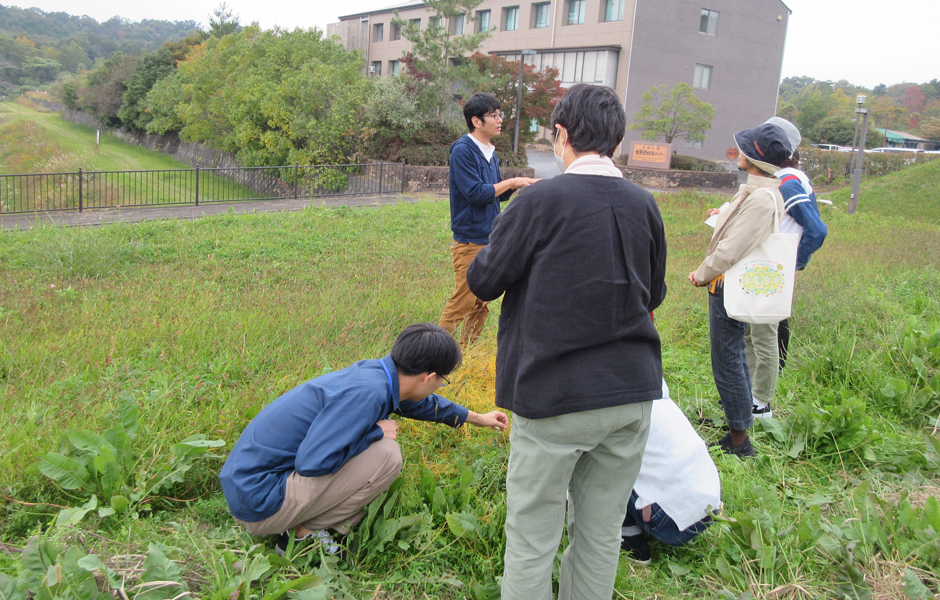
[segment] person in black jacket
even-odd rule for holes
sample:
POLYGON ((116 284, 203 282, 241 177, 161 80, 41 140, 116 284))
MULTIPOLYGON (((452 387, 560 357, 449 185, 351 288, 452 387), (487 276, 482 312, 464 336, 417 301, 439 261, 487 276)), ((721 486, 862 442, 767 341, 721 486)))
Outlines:
POLYGON ((507 481, 506 547, 502 599, 551 599, 551 573, 567 510, 569 545, 563 556, 558 599, 609 600, 612 594, 620 547, 620 529, 648 435, 651 401, 662 396, 661 342, 650 314, 665 298, 666 243, 662 219, 652 195, 626 180, 610 159, 624 134, 625 113, 613 89, 580 83, 571 87, 553 111, 554 152, 565 174, 527 186, 495 222, 489 245, 479 251, 466 276, 471 291, 485 301, 504 295, 499 322, 496 373, 496 405, 514 413, 507 481))

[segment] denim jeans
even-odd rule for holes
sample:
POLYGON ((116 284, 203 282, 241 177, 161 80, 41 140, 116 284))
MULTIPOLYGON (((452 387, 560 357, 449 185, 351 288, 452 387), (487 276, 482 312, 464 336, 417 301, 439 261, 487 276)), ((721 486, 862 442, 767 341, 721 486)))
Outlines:
POLYGON ((623 523, 623 527, 638 526, 645 532, 661 542, 669 545, 676 546, 687 544, 712 523, 712 518, 708 516, 685 529, 680 531, 672 518, 655 502, 651 506, 651 516, 649 521, 644 521, 641 513, 642 509, 638 510, 635 506, 638 496, 634 490, 628 503, 626 516, 623 523))
POLYGON ((714 294, 709 293, 709 314, 712 372, 729 428, 735 430, 747 430, 753 423, 751 381, 745 353, 745 323, 732 319, 727 315, 723 303, 723 286, 719 286, 714 294))

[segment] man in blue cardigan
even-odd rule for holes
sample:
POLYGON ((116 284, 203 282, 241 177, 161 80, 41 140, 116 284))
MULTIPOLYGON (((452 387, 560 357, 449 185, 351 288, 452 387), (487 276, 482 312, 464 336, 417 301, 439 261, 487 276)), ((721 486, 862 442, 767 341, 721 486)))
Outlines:
POLYGON ((433 393, 448 382, 447 375, 461 363, 461 350, 449 333, 428 322, 408 326, 397 338, 390 354, 379 360, 363 360, 341 370, 323 375, 292 389, 264 408, 247 426, 228 457, 219 476, 230 513, 253 535, 282 534, 275 549, 282 554, 289 541, 288 531, 293 529, 296 540, 308 537, 328 538, 330 530, 345 536, 365 515, 363 508, 392 484, 402 469, 402 455, 396 440, 398 423, 390 418, 392 414, 459 427, 464 423, 504 430, 509 420, 499 410, 480 415, 433 393))
POLYGON ((502 180, 498 160, 492 138, 500 134, 503 117, 499 100, 491 94, 477 93, 467 100, 463 110, 469 132, 451 145, 449 183, 450 189, 451 225, 453 236, 451 255, 455 281, 452 296, 448 300, 438 325, 451 333, 462 323, 461 344, 465 346, 479 337, 488 315, 488 303, 477 298, 467 287, 466 271, 479 250, 488 244, 493 223, 500 211, 500 203, 508 200, 514 191, 536 181, 525 177, 502 180))

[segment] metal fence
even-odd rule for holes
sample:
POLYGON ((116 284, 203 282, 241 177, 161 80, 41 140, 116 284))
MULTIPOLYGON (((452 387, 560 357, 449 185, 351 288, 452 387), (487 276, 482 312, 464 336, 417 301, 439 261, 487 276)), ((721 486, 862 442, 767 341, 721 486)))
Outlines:
POLYGON ((237 168, 205 168, 139 171, 118 171, 55 173, 0 175, 0 210, 1 214, 105 208, 174 205, 280 199, 301 199, 321 197, 375 195, 404 192, 405 163, 378 163, 362 164, 237 168))

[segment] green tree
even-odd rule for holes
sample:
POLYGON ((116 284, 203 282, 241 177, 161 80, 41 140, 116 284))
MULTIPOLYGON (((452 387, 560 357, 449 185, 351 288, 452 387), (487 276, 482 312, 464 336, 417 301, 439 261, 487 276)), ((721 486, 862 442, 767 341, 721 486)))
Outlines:
POLYGON ((451 23, 462 20, 464 24, 464 31, 471 31, 474 9, 483 0, 425 0, 428 12, 432 14, 428 25, 421 29, 413 22, 399 18, 397 13, 392 22, 394 26, 400 27, 402 36, 411 43, 410 77, 421 78, 421 85, 416 87, 417 110, 443 118, 452 103, 453 86, 464 78, 466 71, 466 56, 474 52, 491 33, 487 31, 451 35, 451 23))
POLYGON ((286 31, 279 29, 261 31, 253 24, 239 33, 211 39, 204 45, 196 46, 179 66, 176 75, 162 79, 147 96, 146 105, 153 115, 147 131, 158 134, 177 127, 182 140, 204 142, 217 149, 236 153, 241 164, 248 166, 343 163, 351 159, 363 134, 364 106, 369 96, 370 82, 362 72, 362 56, 324 38, 320 29, 286 31))
POLYGON ((132 75, 136 67, 137 57, 116 53, 88 74, 83 85, 78 90, 78 105, 96 115, 106 127, 118 127, 122 124, 118 115, 126 88, 126 82, 132 75))
POLYGON ((125 90, 118 116, 127 127, 139 131, 146 131, 147 123, 153 118, 146 110, 144 103, 147 94, 159 80, 172 74, 175 70, 175 66, 169 50, 165 47, 157 52, 144 55, 137 62, 134 72, 125 83, 125 90))
POLYGON ((679 82, 670 91, 666 91, 666 85, 654 86, 643 94, 644 104, 636 114, 630 128, 642 131, 642 139, 655 140, 662 138, 669 144, 679 136, 691 142, 703 142, 715 113, 714 108, 696 97, 693 90, 688 84, 679 82))
POLYGON ((233 33, 239 33, 243 29, 239 22, 240 18, 238 14, 234 14, 224 1, 214 11, 209 17, 209 32, 211 36, 220 38, 233 33))

